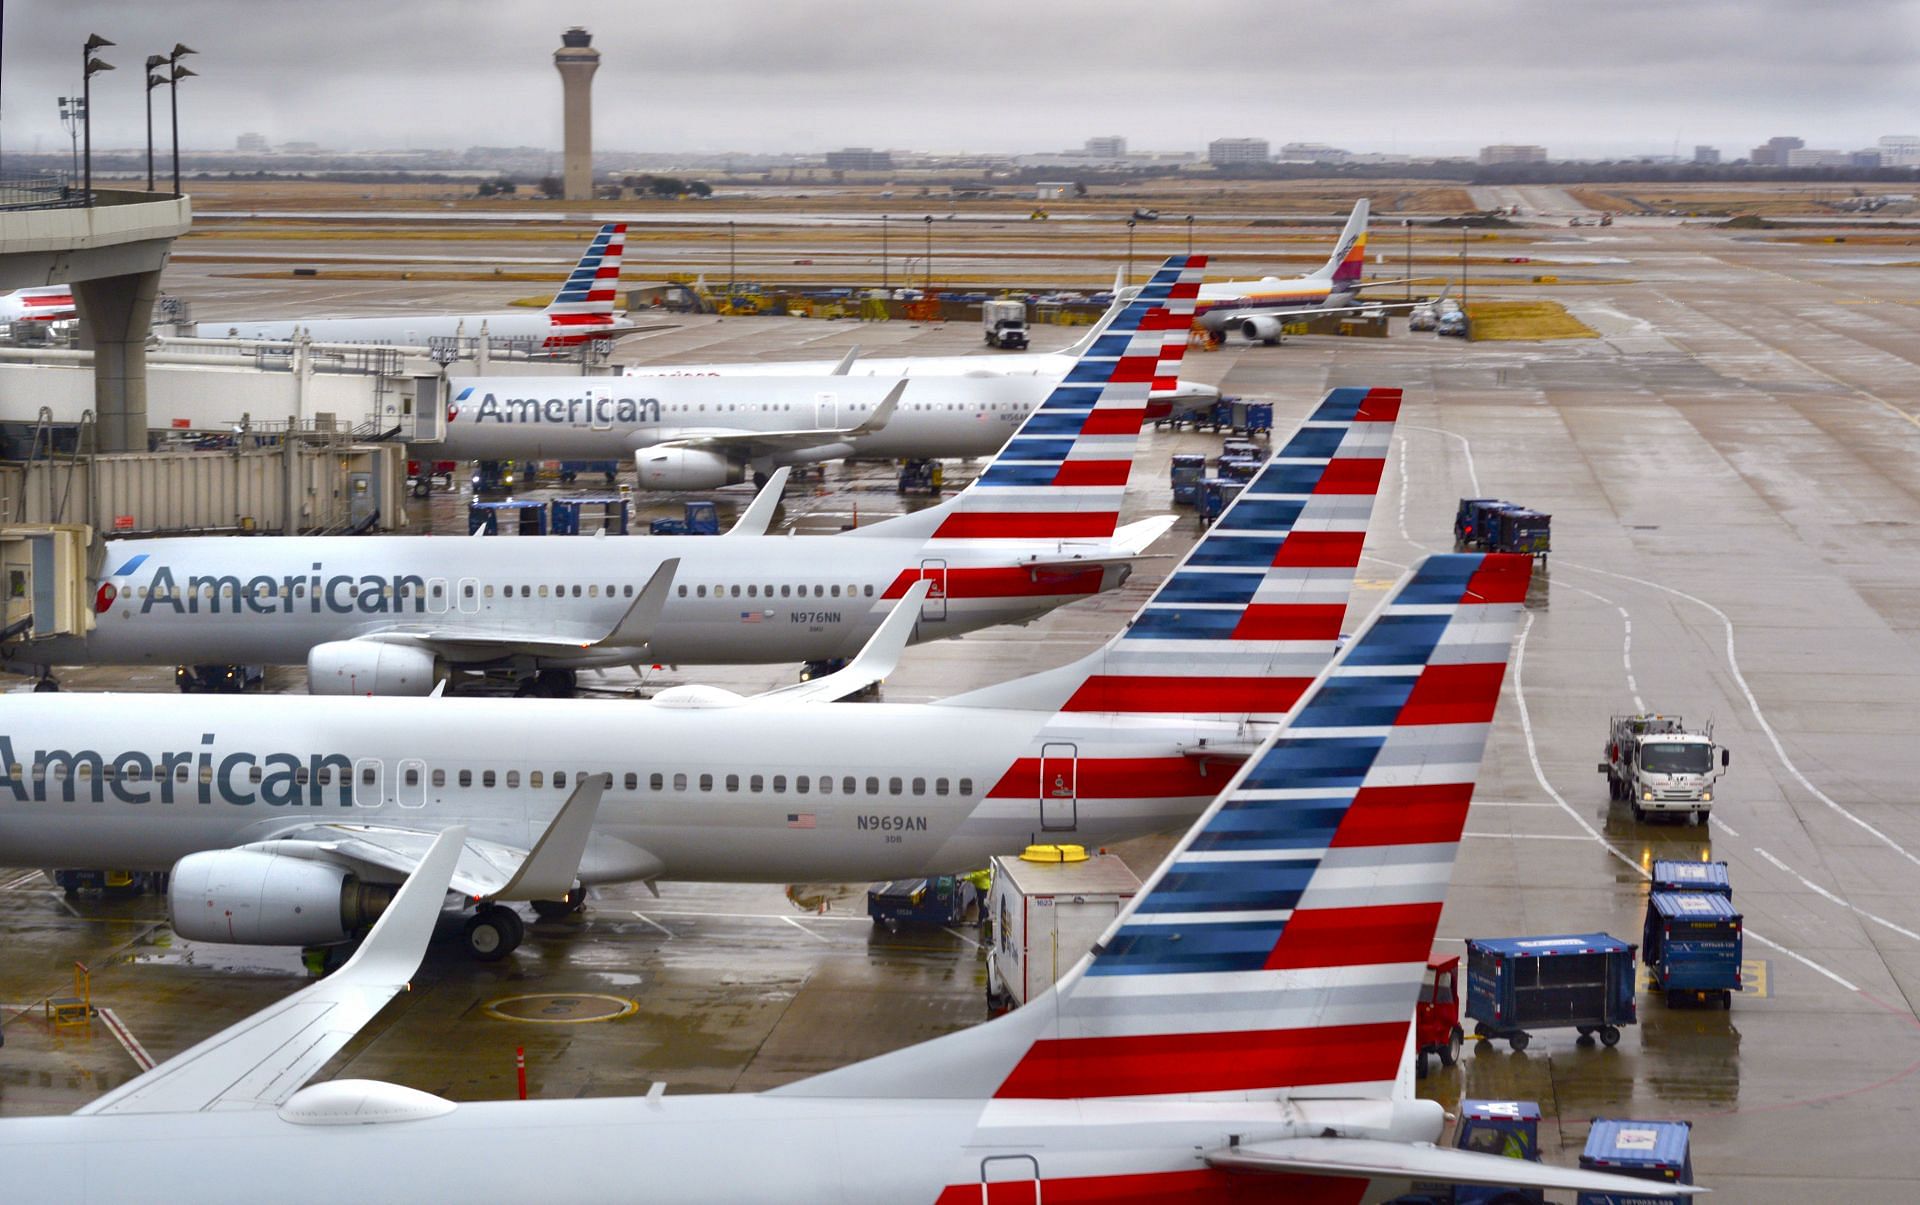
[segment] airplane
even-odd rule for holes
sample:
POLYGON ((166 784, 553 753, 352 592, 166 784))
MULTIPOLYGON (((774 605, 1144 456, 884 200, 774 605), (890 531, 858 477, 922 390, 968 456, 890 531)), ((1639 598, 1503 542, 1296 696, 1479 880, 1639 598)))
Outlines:
MULTIPOLYGON (((70 1117, 0 1118, 0 1163, 20 1200, 253 1202, 257 1201, 629 1199, 642 1184, 647 1197, 693 1205, 1148 1201, 1216 1205, 1253 1200, 1378 1203, 1429 1182, 1645 1196, 1644 1180, 1437 1146, 1446 1112, 1412 1093, 1410 1024, 1484 752, 1532 564, 1512 554, 1438 554, 1423 561, 1305 692, 1299 710, 1260 743, 1090 951, 1038 1000, 981 1025, 758 1093, 671 1095, 663 1082, 639 1098, 459 1102, 402 1085, 357 1078, 307 1083, 416 974, 464 835, 457 826, 437 837, 355 957, 339 970, 109 1092, 70 1117)), ((1663 1185, 1662 1194, 1692 1196, 1705 1188, 1663 1185)))
POLYGON ((479 337, 483 332, 492 340, 528 339, 541 348, 562 348, 638 330, 634 323, 614 311, 626 229, 624 222, 603 225, 553 300, 543 310, 457 315, 412 314, 405 316, 257 321, 240 319, 196 323, 195 332, 198 338, 229 338, 255 340, 288 340, 304 335, 318 342, 375 343, 424 346, 430 338, 479 337))
POLYGON ((0 323, 72 321, 78 316, 70 285, 52 286, 26 288, 0 293, 0 323))
POLYGON ((183 537, 105 542, 90 634, 0 645, 0 655, 53 688, 52 667, 77 664, 305 664, 313 693, 427 694, 451 669, 500 671, 515 677, 524 693, 571 694, 578 669, 630 664, 828 662, 856 654, 916 580, 929 579, 934 594, 921 606, 917 638, 936 639, 1034 618, 1055 607, 1117 587, 1173 519, 1118 523, 1150 379, 1183 353, 1205 258, 1175 256, 1076 363, 1070 383, 1053 386, 971 486, 941 504, 827 537, 766 536, 781 486, 771 482, 725 537, 451 539, 446 537, 183 537), (671 582, 659 574, 669 560, 679 565, 671 582), (1082 423, 1094 398, 1100 413, 1082 423), (1008 498, 1026 508, 1007 515, 1008 498))
MULTIPOLYGON (((350 941, 441 828, 462 823, 472 831, 455 886, 475 909, 464 933, 470 953, 487 960, 510 954, 525 933, 504 889, 538 832, 584 777, 612 776, 577 875, 581 890, 532 897, 541 915, 565 915, 597 884, 639 881, 859 882, 963 871, 1038 839, 1103 844, 1167 828, 1202 811, 1225 775, 1292 706, 1335 649, 1401 398, 1398 390, 1335 389, 1116 636, 1091 654, 1055 668, 922 704, 838 703, 837 675, 748 698, 706 685, 675 686, 644 702, 198 695, 156 708, 150 695, 0 695, 0 866, 167 870, 174 930, 187 940, 328 946, 350 941), (364 913, 314 905, 321 899, 365 904, 364 913)), ((959 515, 976 537, 1031 519, 1044 489, 1020 482, 1057 476, 1070 452, 1045 433, 1007 476, 986 482, 994 506, 959 515)), ((1138 424, 1145 374, 1130 390, 1047 410, 1064 430, 1138 424)), ((859 682, 897 656, 930 582, 918 581, 845 675, 859 682)))
POLYGON ((1391 307, 1392 303, 1366 303, 1357 298, 1362 289, 1406 282, 1404 278, 1363 282, 1369 199, 1357 200, 1331 255, 1322 267, 1300 277, 1282 278, 1270 275, 1257 280, 1223 281, 1202 287, 1198 325, 1217 336, 1236 331, 1252 342, 1277 343, 1286 323, 1309 318, 1375 312, 1391 307))

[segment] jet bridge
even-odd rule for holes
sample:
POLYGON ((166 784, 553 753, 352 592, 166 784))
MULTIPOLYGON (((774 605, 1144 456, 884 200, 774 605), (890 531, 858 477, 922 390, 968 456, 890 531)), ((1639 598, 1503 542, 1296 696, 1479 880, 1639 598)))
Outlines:
POLYGON ((0 591, 4 591, 4 610, 0 612, 0 641, 33 640, 53 637, 85 635, 92 628, 94 615, 89 590, 89 555, 94 543, 91 527, 76 524, 19 524, 0 526, 0 591))

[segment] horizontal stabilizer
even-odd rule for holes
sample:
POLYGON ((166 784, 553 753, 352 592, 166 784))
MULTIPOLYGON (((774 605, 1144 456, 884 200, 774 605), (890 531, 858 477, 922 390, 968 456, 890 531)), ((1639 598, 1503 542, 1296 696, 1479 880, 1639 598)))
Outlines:
POLYGON ((752 697, 749 702, 828 702, 847 697, 882 680, 894 670, 919 621, 922 604, 933 586, 932 578, 921 578, 905 592, 857 656, 842 669, 818 678, 769 691, 752 697))
POLYGON ((1638 1199, 1674 1195, 1692 1195, 1711 1191, 1697 1186, 1650 1185, 1648 1181, 1480 1153, 1384 1140, 1312 1137, 1255 1142, 1211 1151, 1204 1156, 1209 1165, 1229 1171, 1277 1174, 1305 1174, 1414 1180, 1452 1184, 1494 1185, 1575 1192, 1613 1193, 1638 1199))

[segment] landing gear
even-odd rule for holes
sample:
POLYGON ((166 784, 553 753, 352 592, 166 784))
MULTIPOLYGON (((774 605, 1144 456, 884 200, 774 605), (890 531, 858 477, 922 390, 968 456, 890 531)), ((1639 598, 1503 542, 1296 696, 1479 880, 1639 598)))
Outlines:
POLYGON ((539 920, 548 922, 560 920, 580 912, 584 909, 587 898, 586 887, 575 887, 561 900, 533 900, 532 906, 539 920))
POLYGON ((516 912, 499 904, 489 904, 480 908, 465 926, 464 937, 470 954, 478 960, 485 962, 497 961, 507 956, 520 944, 524 936, 524 923, 516 912))
POLYGON ((572 698, 577 690, 577 676, 575 671, 567 669, 545 669, 528 678, 522 678, 517 685, 515 692, 516 697, 572 698))
POLYGON ((54 693, 59 692, 60 688, 58 681, 49 674, 37 679, 33 688, 34 693, 54 693))

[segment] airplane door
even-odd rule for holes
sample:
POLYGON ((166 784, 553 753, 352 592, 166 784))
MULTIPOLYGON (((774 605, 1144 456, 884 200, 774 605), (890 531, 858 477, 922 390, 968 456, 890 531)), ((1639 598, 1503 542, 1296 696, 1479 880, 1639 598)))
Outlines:
POLYGON ((424 797, 426 768, 423 761, 415 759, 404 759, 397 764, 398 782, 396 789, 396 800, 399 806, 405 808, 416 808, 424 806, 424 797))
POLYGON ((448 585, 445 579, 435 578, 429 580, 427 588, 427 610, 431 613, 438 614, 445 613, 448 608, 448 585))
POLYGON ((1058 832, 1073 831, 1077 826, 1077 747, 1074 743, 1050 742, 1042 746, 1038 787, 1040 826, 1043 831, 1058 832))
POLYGON ((588 400, 592 430, 605 431, 612 429, 615 407, 612 391, 605 387, 588 389, 588 400))
POLYGON ((354 764, 354 799, 356 806, 366 808, 379 808, 386 802, 386 777, 384 773, 384 763, 378 759, 365 758, 356 760, 354 764))
POLYGON ((1028 1155, 1002 1155, 983 1158, 981 1164, 981 1205, 1040 1205, 1042 1200, 1040 1174, 1037 1159, 1028 1155))
POLYGON ((822 429, 837 429, 839 425, 837 415, 837 393, 821 392, 815 395, 815 411, 814 422, 816 427, 822 429))
POLYGON ((922 604, 922 621, 944 621, 947 617, 948 562, 943 559, 924 559, 921 565, 921 577, 933 581, 932 585, 922 604))
POLYGON ((461 613, 474 614, 478 612, 480 603, 479 596, 479 584, 476 578, 461 578, 459 584, 458 591, 458 609, 461 613))

